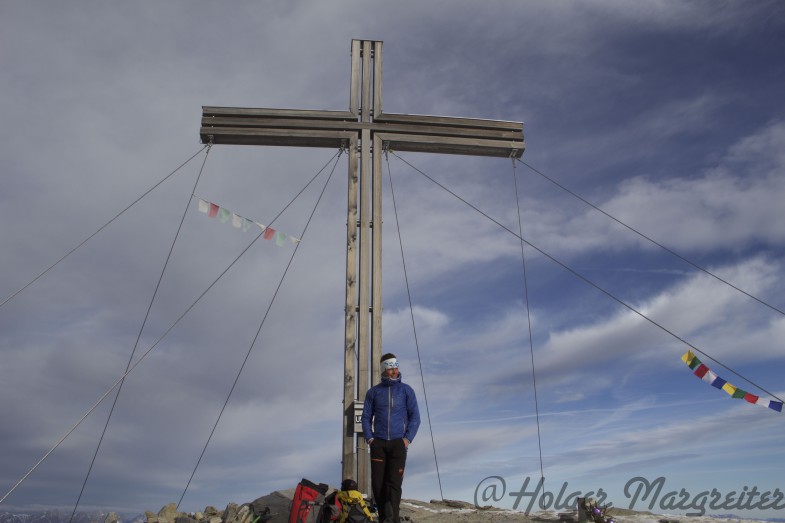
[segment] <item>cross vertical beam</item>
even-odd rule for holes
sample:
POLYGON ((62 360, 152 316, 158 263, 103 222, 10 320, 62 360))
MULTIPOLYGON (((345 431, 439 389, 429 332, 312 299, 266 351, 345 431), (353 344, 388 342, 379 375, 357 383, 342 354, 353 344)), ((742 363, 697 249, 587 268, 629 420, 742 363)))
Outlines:
MULTIPOLYGON (((362 400, 364 392, 369 388, 369 359, 373 359, 369 353, 371 338, 371 315, 381 315, 381 310, 371 310, 371 293, 381 292, 381 289, 371 288, 371 263, 374 253, 371 232, 371 227, 376 217, 371 214, 371 196, 376 179, 372 170, 372 147, 371 128, 365 127, 361 131, 360 204, 359 301, 358 335, 357 399, 362 400)), ((372 66, 372 41, 362 41, 361 107, 360 122, 364 124, 371 124, 372 66)), ((365 486, 369 485, 370 465, 367 453, 360 452, 368 446, 362 434, 357 434, 357 447, 356 463, 343 463, 342 478, 356 478, 358 485, 365 486)), ((345 404, 354 404, 354 397, 344 397, 345 404)))
POLYGON ((520 158, 524 151, 522 122, 384 113, 382 109, 382 41, 352 40, 349 111, 242 108, 204 106, 200 136, 203 143, 221 144, 348 148, 346 291, 345 316, 342 478, 355 477, 361 490, 370 495, 369 458, 367 445, 361 433, 354 432, 354 402, 362 399, 369 386, 380 381, 379 361, 382 351, 382 148, 387 147, 394 150, 480 156, 520 158))
POLYGON ((349 142, 348 159, 348 194, 346 272, 345 340, 344 345, 344 390, 342 403, 344 415, 342 447, 342 476, 345 475, 347 466, 353 466, 356 460, 355 456, 354 407, 356 380, 355 366, 357 358, 357 299, 358 293, 356 276, 357 272, 358 207, 359 191, 358 166, 358 141, 356 137, 352 137, 349 142))

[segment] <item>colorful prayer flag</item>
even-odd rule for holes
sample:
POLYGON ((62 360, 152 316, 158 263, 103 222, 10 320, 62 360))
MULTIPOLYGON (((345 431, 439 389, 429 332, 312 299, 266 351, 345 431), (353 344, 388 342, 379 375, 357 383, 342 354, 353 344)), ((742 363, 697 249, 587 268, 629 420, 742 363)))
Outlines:
POLYGON ((692 369, 694 370, 702 363, 694 354, 690 349, 682 356, 682 360, 692 369))
POLYGON ((694 370, 694 374, 714 387, 724 391, 733 398, 738 399, 743 399, 747 402, 764 406, 776 411, 782 412, 783 403, 778 401, 763 399, 756 395, 747 392, 734 386, 723 379, 719 377, 697 358, 689 349, 681 358, 690 368, 694 370))
POLYGON ((212 218, 217 217, 222 223, 226 223, 230 217, 233 227, 242 229, 245 233, 254 225, 258 226, 262 234, 266 240, 270 240, 275 239, 276 244, 280 246, 285 245, 287 237, 295 244, 299 243, 300 239, 294 238, 256 221, 251 220, 218 205, 197 197, 199 211, 207 214, 212 218))
POLYGON ((782 413, 782 403, 771 400, 763 399, 759 399, 756 404, 764 406, 782 413))
POLYGON ((702 377, 702 380, 712 385, 717 378, 717 375, 712 372, 711 370, 707 370, 706 374, 702 377))

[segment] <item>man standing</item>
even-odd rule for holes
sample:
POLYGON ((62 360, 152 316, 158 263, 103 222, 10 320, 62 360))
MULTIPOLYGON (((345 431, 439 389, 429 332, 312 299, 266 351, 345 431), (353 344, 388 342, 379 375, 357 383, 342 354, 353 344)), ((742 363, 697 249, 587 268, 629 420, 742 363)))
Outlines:
POLYGON ((382 381, 368 390, 365 398, 362 417, 363 434, 370 447, 372 488, 374 500, 378 508, 381 523, 400 523, 399 510, 407 449, 414 438, 420 424, 420 418, 415 393, 409 385, 402 383, 398 362, 394 354, 388 353, 381 357, 382 381))

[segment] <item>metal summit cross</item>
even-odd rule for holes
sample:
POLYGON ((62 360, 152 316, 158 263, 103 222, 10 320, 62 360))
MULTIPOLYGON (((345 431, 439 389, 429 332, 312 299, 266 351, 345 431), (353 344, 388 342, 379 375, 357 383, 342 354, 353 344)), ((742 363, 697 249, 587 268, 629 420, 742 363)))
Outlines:
POLYGON ((382 113, 382 41, 352 40, 350 98, 349 111, 203 107, 200 135, 202 143, 221 144, 348 148, 348 198, 344 367, 344 412, 342 478, 356 478, 361 491, 370 494, 370 464, 366 444, 356 420, 366 389, 380 381, 382 289, 381 252, 382 155, 383 149, 481 156, 521 158, 524 150, 522 123, 505 121, 382 113))

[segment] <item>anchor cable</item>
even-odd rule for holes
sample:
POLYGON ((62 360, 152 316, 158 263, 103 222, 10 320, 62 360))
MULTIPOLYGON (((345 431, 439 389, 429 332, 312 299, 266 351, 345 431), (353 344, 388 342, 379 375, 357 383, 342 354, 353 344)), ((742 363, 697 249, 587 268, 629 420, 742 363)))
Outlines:
MULTIPOLYGON (((212 144, 208 144, 207 151, 195 181, 193 189, 186 202, 184 210, 168 253, 145 314, 132 350, 125 370, 127 372, 132 363, 151 311, 170 260, 175 246, 178 239, 189 208, 192 196, 196 190, 204 169, 212 144)), ((75 504, 68 522, 72 522, 82 497, 106 433, 124 384, 124 378, 120 383, 118 387, 103 429, 75 504)))
MULTIPOLYGON (((259 233, 184 311, 137 361, 117 380, 112 384, 69 430, 28 470, 0 500, 0 505, 65 441, 123 380, 141 364, 163 340, 185 317, 201 300, 229 271, 261 237, 264 233, 259 233)), ((291 205, 332 161, 340 153, 336 153, 290 202, 275 217, 270 223, 271 224, 291 205)))
POLYGON ((534 172, 582 202, 624 227, 693 267, 752 299, 774 311, 785 316, 785 311, 770 304, 735 285, 685 257, 615 217, 587 200, 576 193, 522 160, 517 160, 534 172))
MULTIPOLYGON (((540 470, 542 483, 544 486, 544 472, 542 452, 542 447, 539 411, 533 348, 533 339, 527 273, 523 239, 520 243, 521 253, 521 260, 525 301, 528 329, 532 371, 532 379, 536 420, 540 470)), ((515 190, 518 225, 519 236, 523 238, 522 220, 521 216, 520 199, 517 180, 515 158, 512 158, 512 174, 515 190)))
POLYGON ((388 171, 388 175, 397 230, 407 293, 410 313, 416 348, 423 389, 424 400, 426 408, 426 413, 432 442, 435 465, 441 499, 444 500, 441 480, 432 425, 431 421, 423 370, 413 310, 412 300, 405 260, 403 244, 396 202, 387 150, 385 150, 385 155, 388 171))
POLYGON ((452 191, 398 155, 393 151, 389 152, 436 185, 509 233, 525 243, 550 260, 632 312, 695 351, 705 356, 741 379, 780 401, 785 401, 758 384, 687 341, 627 303, 599 285, 555 257, 513 231, 503 224, 452 191))
POLYGON ((206 144, 203 148, 193 155, 149 189, 98 229, 70 250, 64 255, 15 292, 5 299, 0 305, 1 308, 19 294, 47 273, 53 268, 85 244, 132 207, 181 169, 208 147, 206 144))
MULTIPOLYGON (((216 430, 250 356, 277 296, 294 259, 301 243, 297 242, 270 301, 257 330, 229 391, 212 429, 202 450, 185 488, 177 504, 178 509, 186 494, 216 430)), ((304 238, 305 234, 331 179, 341 155, 344 149, 341 149, 335 158, 335 162, 314 206, 301 234, 300 239, 304 238)))

